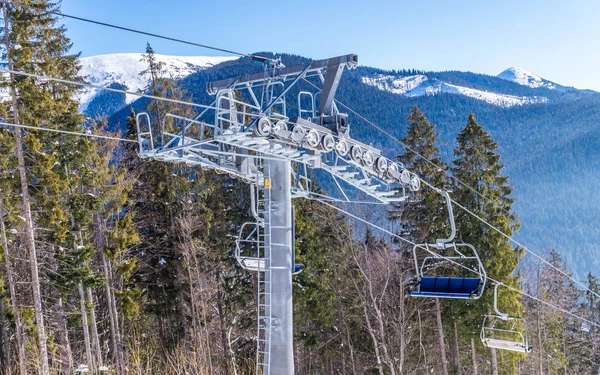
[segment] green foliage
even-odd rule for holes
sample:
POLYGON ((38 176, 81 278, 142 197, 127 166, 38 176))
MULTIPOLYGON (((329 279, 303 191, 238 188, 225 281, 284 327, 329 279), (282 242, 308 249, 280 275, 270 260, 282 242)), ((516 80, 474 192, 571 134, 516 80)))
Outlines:
POLYGON ((116 291, 115 294, 117 298, 121 301, 122 312, 124 316, 127 320, 131 321, 137 318, 140 314, 141 304, 141 300, 143 292, 142 288, 134 287, 136 288, 125 289, 121 291, 116 291))
MULTIPOLYGON (((437 145, 438 133, 435 125, 430 123, 422 112, 415 105, 407 118, 409 123, 407 134, 401 141, 406 146, 406 152, 397 158, 405 167, 436 188, 444 190, 448 185, 447 176, 443 173, 448 170, 448 166, 441 159, 440 150, 437 145)), ((448 221, 444 197, 439 193, 424 186, 421 190, 415 193, 414 201, 410 203, 397 205, 390 213, 391 219, 400 219, 403 228, 411 233, 412 238, 418 243, 427 242, 431 243, 437 238, 447 235, 448 221)))
MULTIPOLYGON (((453 171, 454 176, 463 183, 455 183, 453 198, 467 209, 510 237, 519 227, 518 218, 512 208, 515 199, 510 197, 512 189, 508 183, 508 177, 503 175, 496 143, 477 121, 471 112, 465 128, 458 134, 453 171)), ((458 238, 475 246, 486 270, 488 276, 512 287, 518 287, 519 276, 515 272, 523 251, 513 247, 505 236, 492 229, 461 208, 456 211, 458 238)), ((476 336, 483 315, 493 312, 493 288, 488 284, 487 291, 477 304, 456 302, 453 306, 455 313, 461 317, 462 330, 476 336)), ((522 306, 519 294, 501 287, 498 298, 498 304, 501 311, 512 316, 520 316, 522 306)), ((514 372, 519 355, 497 351, 503 363, 502 373, 510 374, 514 372)))

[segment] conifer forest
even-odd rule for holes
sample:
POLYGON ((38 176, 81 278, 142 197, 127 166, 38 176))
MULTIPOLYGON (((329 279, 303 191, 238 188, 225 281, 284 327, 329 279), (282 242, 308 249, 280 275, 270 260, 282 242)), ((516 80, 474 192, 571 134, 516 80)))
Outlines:
MULTIPOLYGON (((77 95, 85 78, 81 75, 79 57, 57 12, 60 4, 50 0, 2 1, 1 39, 2 62, 0 116, 0 373, 10 375, 106 374, 123 375, 257 375, 257 273, 244 270, 235 259, 236 239, 242 224, 251 220, 251 192, 246 182, 214 170, 138 157, 136 117, 141 111, 160 121, 168 113, 192 119, 200 109, 181 103, 193 99, 187 89, 170 76, 149 43, 142 58, 145 69, 137 73, 150 83, 144 92, 151 97, 121 112, 122 132, 108 126, 108 117, 82 115, 77 95), (56 77, 63 81, 41 79, 35 76, 56 77)), ((521 227, 510 180, 497 143, 474 108, 463 116, 461 130, 454 134, 453 156, 441 155, 439 129, 416 104, 407 113, 395 113, 403 134, 393 159, 418 176, 424 183, 405 201, 388 205, 334 204, 301 198, 294 199, 295 261, 306 268, 293 276, 294 373, 305 375, 426 375, 598 374, 600 370, 600 280, 592 272, 576 284, 572 269, 560 252, 549 247, 535 259, 511 240, 521 227), (425 261, 423 253, 413 252, 413 244, 431 244, 451 232, 446 201, 440 190, 451 192, 457 241, 474 246, 489 280, 480 299, 414 298, 415 268, 425 261), (523 341, 533 349, 518 352, 484 345, 482 326, 498 313, 494 305, 511 319, 495 321, 496 339, 523 341)), ((434 272, 465 277, 450 261, 433 265, 434 272)), ((327 196, 329 185, 316 182, 311 189, 327 196)), ((402 74, 422 74, 415 69, 402 74)))

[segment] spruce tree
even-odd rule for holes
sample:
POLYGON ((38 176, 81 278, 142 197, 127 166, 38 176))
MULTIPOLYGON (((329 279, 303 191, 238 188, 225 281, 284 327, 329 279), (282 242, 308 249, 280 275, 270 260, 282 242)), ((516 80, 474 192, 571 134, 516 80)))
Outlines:
MULTIPOLYGON (((420 109, 415 105, 406 119, 409 121, 407 134, 401 141, 405 146, 405 152, 397 157, 398 161, 402 163, 404 167, 413 172, 433 186, 441 190, 446 190, 449 185, 445 172, 449 166, 441 159, 440 150, 437 144, 438 134, 435 124, 431 124, 420 109)), ((390 219, 399 219, 405 231, 409 232, 412 239, 417 243, 434 242, 436 238, 446 237, 448 233, 448 216, 445 201, 443 196, 423 185, 423 189, 416 192, 410 202, 396 205, 390 212, 390 219)))
MULTIPOLYGON (((447 238, 449 231, 449 220, 444 196, 439 192, 447 189, 449 185, 445 172, 448 168, 447 164, 442 161, 437 141, 438 135, 435 124, 431 124, 420 109, 415 105, 407 118, 409 123, 407 134, 401 141, 405 146, 405 153, 396 158, 407 168, 415 173, 422 179, 440 191, 436 191, 426 186, 416 192, 410 202, 397 205, 390 213, 390 219, 399 219, 404 231, 409 232, 412 241, 418 244, 423 243, 435 243, 436 238, 447 238)), ((442 373, 447 374, 446 354, 443 322, 441 318, 443 307, 440 302, 436 301, 435 307, 438 336, 442 373)), ((417 250, 417 254, 420 258, 428 255, 417 250)))
MULTIPOLYGON (((464 184, 455 183, 453 198, 466 208, 510 237, 519 227, 518 217, 512 208, 514 200, 511 196, 512 189, 508 182, 508 176, 503 175, 503 166, 500 162, 500 156, 497 152, 498 145, 476 120, 472 112, 465 127, 458 135, 453 170, 454 176, 464 184)), ((462 209, 455 209, 457 221, 457 235, 462 241, 472 244, 477 250, 489 277, 512 287, 518 287, 519 276, 515 273, 522 251, 512 246, 508 239, 462 209)), ((462 323, 460 328, 467 334, 478 335, 483 315, 493 312, 493 287, 488 283, 486 294, 476 303, 456 303, 452 306, 462 323)), ((500 286, 498 305, 502 312, 515 316, 521 316, 520 295, 500 286)), ((505 351, 499 353, 503 364, 500 374, 513 374, 519 356, 505 351)), ((493 363, 495 351, 491 349, 493 363)))

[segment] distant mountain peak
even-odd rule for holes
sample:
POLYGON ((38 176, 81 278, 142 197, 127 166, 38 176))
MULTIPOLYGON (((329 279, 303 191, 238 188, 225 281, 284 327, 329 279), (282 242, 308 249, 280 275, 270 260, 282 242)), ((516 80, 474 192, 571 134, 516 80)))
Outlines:
POLYGON ((507 69, 500 73, 497 77, 503 79, 517 83, 521 85, 527 86, 533 88, 543 87, 551 89, 556 89, 558 85, 552 82, 530 72, 522 68, 518 67, 512 67, 507 69))

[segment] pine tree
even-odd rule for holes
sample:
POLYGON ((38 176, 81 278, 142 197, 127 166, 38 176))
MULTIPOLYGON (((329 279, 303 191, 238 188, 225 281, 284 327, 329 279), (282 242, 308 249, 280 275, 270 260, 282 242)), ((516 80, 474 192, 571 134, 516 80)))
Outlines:
MULTIPOLYGON (((498 146, 487 132, 475 121, 475 116, 471 112, 466 127, 458 134, 453 171, 454 176, 463 183, 455 184, 453 197, 463 206, 507 235, 512 236, 519 226, 518 219, 512 208, 514 201, 510 196, 512 189, 508 182, 508 177, 502 174, 503 165, 499 164, 500 156, 497 152, 498 146)), ((492 229, 464 210, 458 209, 456 213, 458 235, 461 240, 474 246, 477 250, 489 277, 513 287, 518 287, 519 276, 514 274, 522 252, 513 247, 506 237, 492 229)), ((483 315, 493 312, 493 288, 488 284, 488 292, 475 304, 454 303, 453 307, 462 322, 461 330, 474 336, 478 334, 483 315)), ((520 295, 505 288, 500 288, 499 305, 501 310, 513 316, 521 316, 520 295)), ((513 374, 519 355, 501 352, 503 367, 500 373, 513 374)), ((492 348, 492 363, 496 354, 492 348)))

